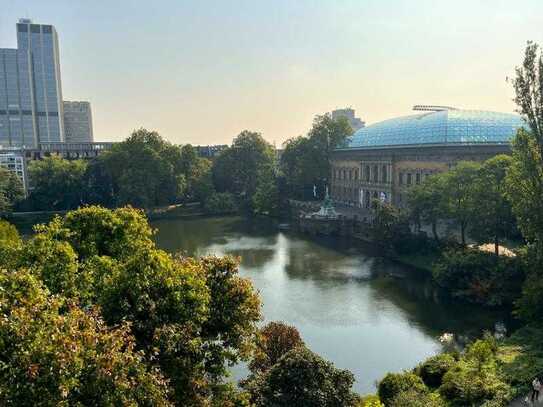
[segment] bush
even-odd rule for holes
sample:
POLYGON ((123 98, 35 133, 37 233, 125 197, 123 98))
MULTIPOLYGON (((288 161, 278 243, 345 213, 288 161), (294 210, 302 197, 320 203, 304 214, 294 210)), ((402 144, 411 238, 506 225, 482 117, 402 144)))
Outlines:
POLYGON ((524 276, 523 268, 520 259, 503 256, 497 256, 493 254, 474 249, 450 249, 443 253, 442 258, 433 266, 433 275, 436 282, 453 296, 469 302, 492 306, 507 305, 511 304, 519 297, 524 276))
POLYGON ((238 211, 238 206, 233 195, 227 192, 222 193, 214 193, 205 200, 204 205, 204 211, 209 214, 229 214, 234 213, 238 211))
POLYGON ((462 358, 443 376, 443 382, 439 389, 440 394, 446 399, 456 405, 479 405, 487 401, 496 400, 504 400, 508 398, 511 390, 505 382, 502 374, 498 367, 496 357, 496 342, 488 340, 478 340, 469 346, 462 358))
POLYGON ((252 394, 253 401, 258 406, 292 407, 290 406, 321 407, 354 406, 357 400, 351 389, 355 378, 349 371, 337 369, 330 363, 304 347, 297 347, 286 354, 272 367, 257 379, 257 383, 249 390, 252 394))
POLYGON ((443 376, 456 362, 452 355, 445 353, 430 358, 423 362, 417 369, 417 373, 428 387, 435 388, 439 387, 441 385, 443 376))
POLYGON ((406 390, 408 391, 403 391, 396 395, 389 404, 386 405, 389 407, 445 407, 446 405, 445 401, 436 393, 430 393, 422 392, 414 390, 406 390))
POLYGON ((393 399, 399 394, 406 391, 411 390, 422 393, 426 392, 427 389, 420 377, 411 372, 405 372, 401 373, 389 373, 378 383, 378 395, 381 401, 387 406, 389 406, 393 399))

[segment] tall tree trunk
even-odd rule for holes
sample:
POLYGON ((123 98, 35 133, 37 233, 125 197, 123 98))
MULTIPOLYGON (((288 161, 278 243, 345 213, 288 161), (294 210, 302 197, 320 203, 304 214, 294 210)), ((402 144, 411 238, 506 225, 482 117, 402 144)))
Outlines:
POLYGON ((466 246, 465 233, 465 223, 463 222, 460 223, 461 231, 461 240, 462 246, 466 246))

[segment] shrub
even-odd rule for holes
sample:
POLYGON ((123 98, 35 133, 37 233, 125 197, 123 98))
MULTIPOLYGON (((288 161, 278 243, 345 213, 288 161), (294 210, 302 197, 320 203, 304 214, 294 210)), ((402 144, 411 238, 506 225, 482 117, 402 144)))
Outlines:
POLYGON ((411 372, 405 372, 401 373, 389 373, 378 383, 378 395, 380 399, 387 407, 399 393, 410 390, 422 393, 427 392, 427 389, 420 377, 411 372))
POLYGON ((457 405, 478 405, 490 400, 507 399, 510 392, 510 387, 504 381, 503 376, 496 363, 496 344, 488 340, 478 340, 469 346, 462 358, 443 376, 443 382, 439 389, 440 394, 449 401, 457 405))
POLYGON ((444 375, 456 362, 452 355, 447 353, 444 353, 430 358, 423 362, 417 369, 417 373, 428 387, 436 388, 440 386, 444 375))
POLYGON ((519 297, 524 276, 523 268, 520 259, 503 256, 500 256, 474 249, 450 249, 445 252, 442 257, 433 267, 433 275, 436 282, 453 296, 471 302, 493 306, 513 303, 515 299, 519 297))
POLYGON ((204 211, 209 214, 228 214, 237 212, 238 208, 237 204, 234 197, 231 193, 226 192, 222 193, 214 193, 205 200, 204 205, 204 211))
POLYGON ((337 369, 330 363, 304 347, 297 347, 286 354, 272 367, 257 379, 256 385, 251 389, 253 401, 259 406, 292 407, 290 406, 321 407, 352 406, 356 404, 356 397, 351 388, 355 378, 349 371, 337 369))
POLYGON ((445 401, 441 398, 439 394, 433 393, 422 392, 415 390, 407 390, 399 393, 395 396, 387 406, 390 407, 445 407, 446 405, 445 401))

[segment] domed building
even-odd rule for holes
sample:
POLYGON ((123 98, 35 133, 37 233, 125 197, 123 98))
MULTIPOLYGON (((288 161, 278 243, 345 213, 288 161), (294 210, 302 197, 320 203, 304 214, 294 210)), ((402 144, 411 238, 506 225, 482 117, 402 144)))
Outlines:
POLYGON ((369 208, 371 200, 375 198, 387 201, 401 207, 405 205, 407 188, 420 183, 429 175, 447 170, 463 160, 482 161, 498 154, 511 153, 511 141, 517 131, 524 123, 519 115, 475 110, 466 110, 443 106, 418 105, 413 109, 422 113, 386 120, 361 128, 352 135, 345 145, 335 150, 332 156, 331 196, 335 202, 362 208, 369 208))

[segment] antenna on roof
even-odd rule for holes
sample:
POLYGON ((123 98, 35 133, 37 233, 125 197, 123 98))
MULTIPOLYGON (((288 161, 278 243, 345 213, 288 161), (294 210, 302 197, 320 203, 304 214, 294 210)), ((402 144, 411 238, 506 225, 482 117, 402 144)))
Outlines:
POLYGON ((457 110, 457 108, 448 106, 430 105, 417 105, 413 106, 413 111, 442 111, 453 110, 457 110))

